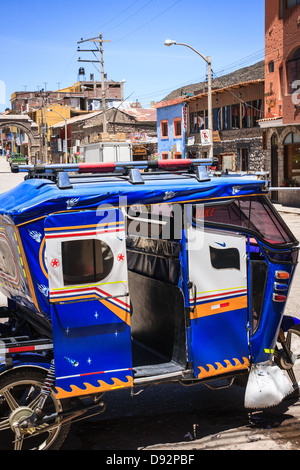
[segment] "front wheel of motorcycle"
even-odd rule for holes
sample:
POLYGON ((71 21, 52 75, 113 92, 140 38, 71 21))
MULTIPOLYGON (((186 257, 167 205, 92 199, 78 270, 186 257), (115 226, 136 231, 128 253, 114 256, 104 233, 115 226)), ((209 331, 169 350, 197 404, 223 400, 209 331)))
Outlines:
POLYGON ((43 422, 40 420, 34 422, 31 418, 39 403, 47 371, 40 369, 25 367, 9 371, 0 378, 0 450, 56 450, 60 449, 69 432, 70 424, 61 424, 61 418, 56 415, 63 410, 65 406, 61 401, 57 400, 54 389, 51 389, 43 408, 43 416, 53 416, 52 421, 47 419, 43 422), (19 424, 26 422, 30 424, 26 427, 19 424))
POLYGON ((275 363, 284 371, 291 382, 294 390, 293 396, 299 396, 300 376, 300 325, 298 324, 293 326, 286 332, 280 331, 277 346, 274 355, 275 363))

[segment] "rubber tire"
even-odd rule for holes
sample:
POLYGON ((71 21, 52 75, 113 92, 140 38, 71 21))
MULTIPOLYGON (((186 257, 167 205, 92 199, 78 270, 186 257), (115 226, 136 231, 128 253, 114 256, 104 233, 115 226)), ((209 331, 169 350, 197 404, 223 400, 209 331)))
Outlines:
MULTIPOLYGON (((16 383, 20 381, 35 382, 39 382, 42 386, 47 375, 47 371, 41 369, 28 367, 24 368, 17 368, 11 371, 0 376, 0 391, 8 385, 16 383)), ((45 450, 59 450, 63 444, 66 439, 70 429, 71 423, 67 423, 62 425, 56 437, 54 442, 45 450)), ((66 409, 68 405, 68 401, 60 401, 55 399, 59 404, 61 406, 62 410, 66 409)), ((0 406, 0 413, 1 411, 1 404, 0 406)))

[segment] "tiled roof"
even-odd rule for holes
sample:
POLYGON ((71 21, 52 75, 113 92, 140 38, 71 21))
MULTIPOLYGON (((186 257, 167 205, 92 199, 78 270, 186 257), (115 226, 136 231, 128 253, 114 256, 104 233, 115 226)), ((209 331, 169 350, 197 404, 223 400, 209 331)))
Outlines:
POLYGON ((154 108, 144 109, 146 108, 133 108, 129 107, 131 108, 122 109, 123 112, 135 117, 138 120, 136 121, 151 122, 156 121, 156 109, 154 108))
MULTIPOLYGON (((108 116, 114 111, 118 110, 118 111, 133 117, 140 122, 156 122, 156 109, 152 108, 147 109, 143 108, 128 108, 120 109, 114 108, 110 108, 106 111, 108 116)), ((98 111, 94 111, 83 115, 77 116, 67 119, 67 124, 70 125, 80 121, 85 121, 89 119, 102 114, 102 110, 98 111)), ((53 128, 60 128, 65 126, 65 121, 61 121, 51 126, 53 128)))

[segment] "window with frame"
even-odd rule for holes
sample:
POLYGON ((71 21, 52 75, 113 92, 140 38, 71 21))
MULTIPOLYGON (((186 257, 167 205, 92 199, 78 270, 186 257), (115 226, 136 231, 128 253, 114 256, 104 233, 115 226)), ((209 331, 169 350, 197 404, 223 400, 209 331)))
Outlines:
POLYGON ((222 115, 221 108, 219 107, 213 109, 213 129, 216 130, 221 130, 222 128, 222 115))
POLYGON ((230 124, 231 107, 229 106, 224 106, 222 109, 223 114, 222 117, 222 129, 224 130, 228 130, 231 128, 230 124))
POLYGON ((286 245, 290 244, 294 245, 299 243, 294 236, 279 214, 274 209, 266 196, 251 196, 212 204, 194 206, 192 215, 194 223, 209 224, 216 226, 224 226, 228 229, 229 227, 243 229, 247 232, 251 233, 268 245, 286 245))
POLYGON ((295 6, 300 4, 300 0, 287 0, 286 5, 287 8, 291 8, 295 6))
POLYGON ((234 129, 239 129, 240 127, 240 104, 234 104, 232 105, 231 106, 231 128, 234 129))
POLYGON ((174 152, 173 156, 175 160, 176 159, 181 159, 182 157, 182 152, 174 152))
POLYGON ((279 68, 279 75, 280 89, 279 87, 280 93, 280 98, 281 100, 284 95, 283 77, 283 68, 281 65, 279 68))
POLYGON ((215 248, 210 246, 210 254, 211 264, 213 268, 218 270, 225 269, 235 269, 240 270, 240 254, 237 248, 231 248, 221 249, 215 248))
POLYGON ((284 0, 279 0, 279 19, 283 19, 284 13, 284 0))
POLYGON ((173 128, 174 138, 181 138, 182 136, 182 119, 180 118, 174 118, 173 121, 173 128))
POLYGON ((161 123, 160 128, 161 126, 161 138, 163 139, 167 139, 169 136, 169 131, 168 120, 162 120, 161 123))
POLYGON ((110 247, 104 242, 98 239, 85 239, 81 240, 74 240, 62 242, 62 253, 63 277, 64 285, 73 285, 91 283, 95 283, 101 281, 107 277, 113 268, 113 253, 110 247))
POLYGON ((169 157, 169 152, 168 151, 166 152, 162 152, 162 159, 168 159, 169 157))
POLYGON ((195 112, 191 112, 193 113, 190 113, 190 134, 194 134, 197 133, 197 116, 195 112))
POLYGON ((300 80, 300 47, 298 47, 291 56, 289 60, 287 61, 286 66, 287 78, 288 88, 288 92, 289 94, 293 94, 295 90, 294 85, 295 80, 300 80))
POLYGON ((194 112, 190 113, 190 134, 195 134, 200 132, 200 130, 205 128, 205 112, 203 109, 202 111, 194 112))
POLYGON ((252 127, 258 127, 259 125, 258 121, 263 118, 263 106, 262 101, 263 100, 259 99, 251 102, 251 104, 253 112, 253 118, 252 127))
POLYGON ((273 73, 274 71, 274 61, 270 61, 268 65, 268 67, 269 73, 273 73))
POLYGON ((251 102, 247 102, 242 104, 242 128, 248 128, 252 127, 252 107, 251 102))

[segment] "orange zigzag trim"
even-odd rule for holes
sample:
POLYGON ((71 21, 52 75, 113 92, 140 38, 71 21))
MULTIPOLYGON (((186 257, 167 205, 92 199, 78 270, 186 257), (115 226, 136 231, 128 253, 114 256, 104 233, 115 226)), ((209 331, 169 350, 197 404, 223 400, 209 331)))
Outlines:
POLYGON ((99 387, 94 386, 88 383, 82 384, 87 388, 82 389, 74 385, 69 385, 72 390, 71 392, 65 390, 59 387, 56 387, 57 393, 56 398, 59 399, 90 394, 93 394, 106 391, 112 391, 110 390, 133 386, 133 378, 129 376, 126 376, 127 382, 123 382, 119 379, 115 378, 112 378, 113 384, 111 385, 101 380, 97 380, 100 385, 99 387))
POLYGON ((239 360, 235 358, 231 359, 236 363, 232 364, 228 359, 224 360, 224 362, 228 365, 226 366, 225 366, 218 362, 214 364, 216 364, 217 368, 215 368, 215 366, 211 364, 207 364, 208 369, 207 371, 204 367, 198 366, 198 367, 200 371, 198 375, 198 379, 200 379, 215 376, 233 371, 241 370, 246 369, 248 368, 250 364, 248 358, 244 357, 243 358, 243 363, 239 360))

